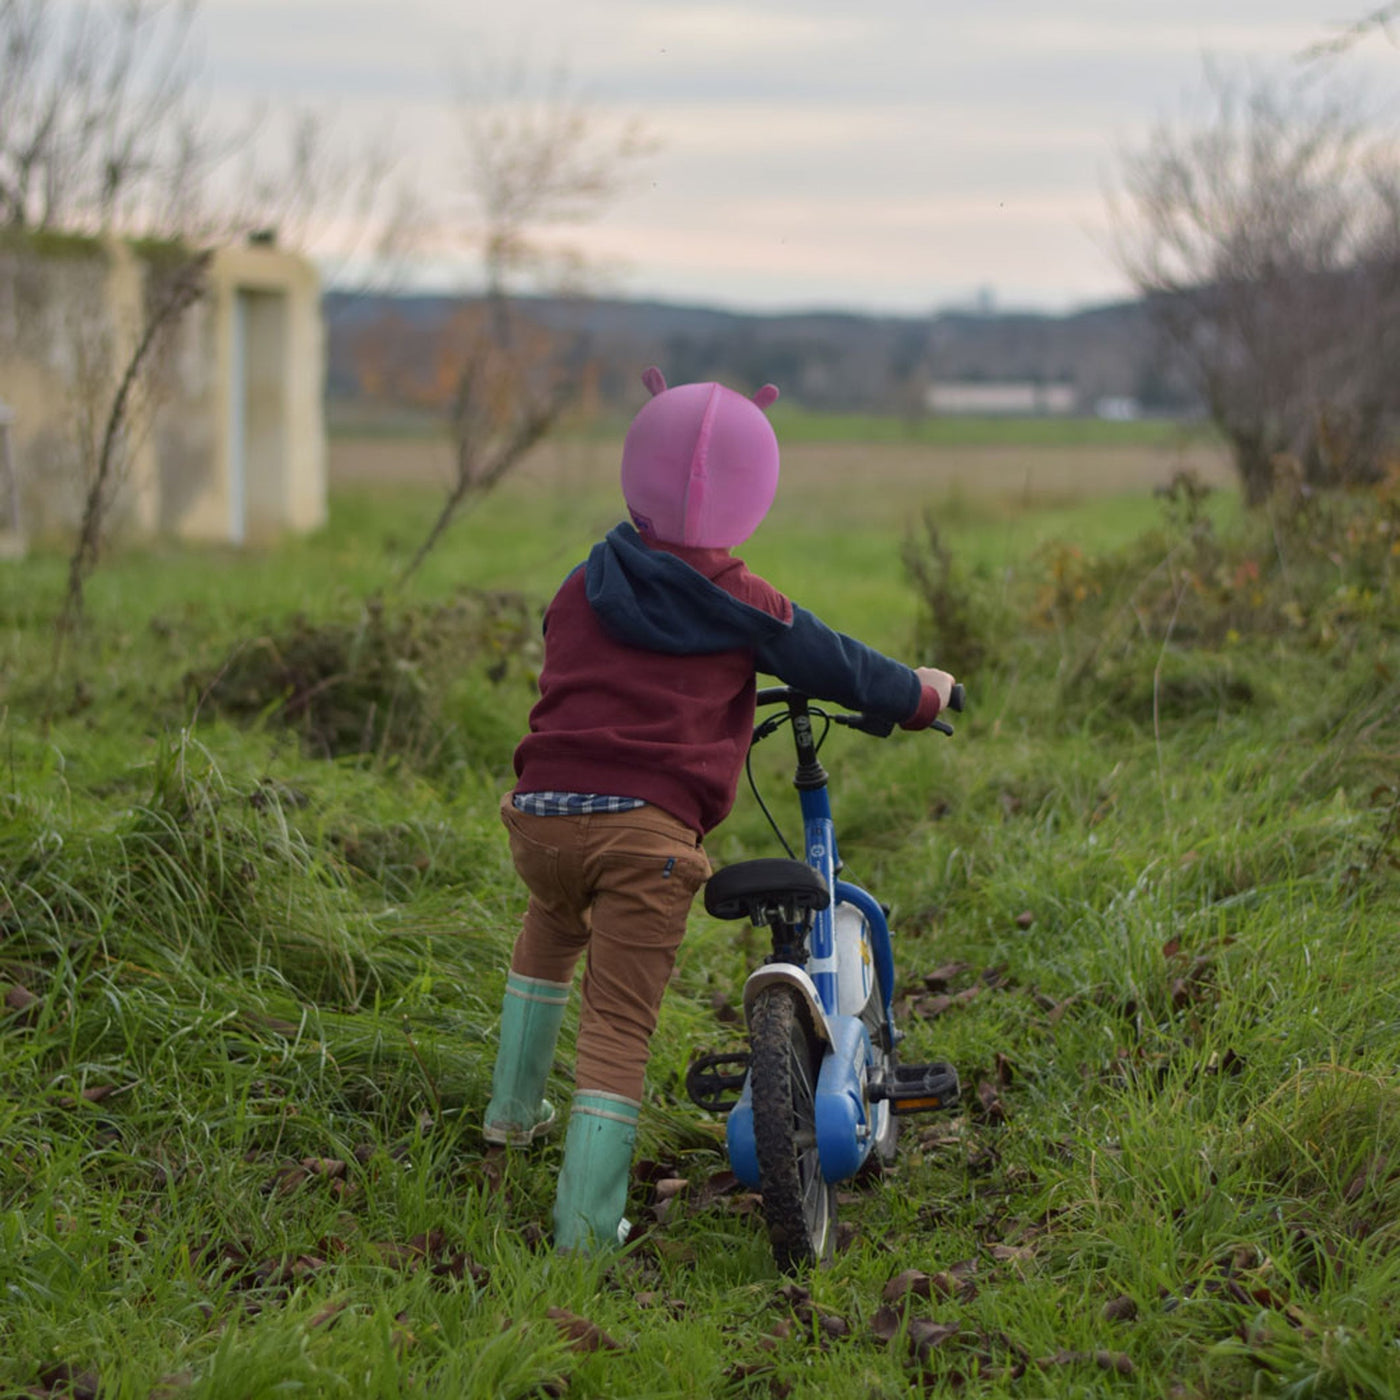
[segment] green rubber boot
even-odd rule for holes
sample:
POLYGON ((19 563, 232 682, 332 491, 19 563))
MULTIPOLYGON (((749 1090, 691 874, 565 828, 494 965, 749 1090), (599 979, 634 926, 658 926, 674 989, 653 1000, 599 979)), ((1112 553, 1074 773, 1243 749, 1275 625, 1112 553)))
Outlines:
POLYGON ((525 1146, 554 1127, 555 1110, 543 1095, 571 985, 526 977, 511 971, 508 975, 502 1009, 498 1053, 493 1072, 492 1095, 484 1114, 482 1136, 493 1145, 525 1146))
POLYGON ((554 1213, 556 1249, 589 1253, 624 1242, 630 1226, 623 1218, 640 1104, 629 1098, 600 1091, 580 1091, 574 1095, 566 1138, 564 1164, 559 1177, 554 1213))

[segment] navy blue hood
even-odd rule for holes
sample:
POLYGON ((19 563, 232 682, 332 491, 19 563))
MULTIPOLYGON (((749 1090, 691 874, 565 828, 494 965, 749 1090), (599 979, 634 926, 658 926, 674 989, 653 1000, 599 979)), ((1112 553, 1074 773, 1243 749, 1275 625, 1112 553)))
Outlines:
POLYGON ((759 648, 788 629, 785 621, 737 599, 680 558, 664 550, 649 548, 634 527, 621 523, 591 550, 584 567, 586 599, 610 636, 628 646, 675 655, 711 654, 742 647, 759 648))
POLYGON ((624 522, 593 548, 584 566, 586 599, 609 636, 625 645, 672 655, 705 655, 741 648, 752 648, 757 669, 809 694, 902 723, 914 715, 922 697, 922 686, 913 669, 844 634, 832 630, 816 616, 794 603, 790 622, 737 599, 675 554, 648 547, 634 528, 624 522))

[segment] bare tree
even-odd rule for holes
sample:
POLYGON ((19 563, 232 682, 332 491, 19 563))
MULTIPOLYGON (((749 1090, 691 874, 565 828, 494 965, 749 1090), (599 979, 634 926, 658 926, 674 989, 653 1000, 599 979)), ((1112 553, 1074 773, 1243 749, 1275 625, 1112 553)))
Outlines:
POLYGON ((1126 206, 1117 208, 1120 258, 1203 397, 1231 447, 1246 499, 1256 504, 1268 494, 1279 459, 1290 458, 1317 484, 1366 479, 1376 475, 1390 416, 1398 405, 1393 370, 1400 352, 1400 166, 1392 149, 1376 138, 1342 101, 1261 80, 1247 87, 1215 77, 1205 117, 1184 127, 1159 126, 1143 148, 1124 158, 1126 206))
POLYGON ((572 246, 549 245, 547 229, 576 226, 597 216, 622 192, 638 161, 654 152, 655 143, 636 120, 609 121, 577 90, 565 69, 556 69, 542 81, 534 81, 528 68, 518 63, 508 68, 480 70, 464 83, 459 103, 464 185, 470 217, 476 225, 487 297, 499 322, 514 287, 575 281, 584 264, 572 246))
POLYGON ((479 255, 485 294, 483 304, 462 306, 434 338, 427 374, 406 359, 389 366, 384 351, 394 348, 393 336, 368 354, 379 361, 381 382, 394 384, 400 396, 443 412, 454 446, 454 477, 431 529, 398 578, 400 585, 414 574, 460 512, 492 490, 557 423, 588 377, 587 355, 572 338, 539 323, 519 298, 522 290, 565 289, 576 294, 587 279, 588 262, 568 239, 550 241, 549 230, 574 228, 598 214, 621 193, 637 165, 656 145, 635 120, 609 120, 577 92, 562 69, 537 85, 524 67, 482 73, 460 97, 464 193, 479 255))
POLYGON ((204 136, 190 99, 193 64, 190 41, 196 11, 195 0, 125 0, 116 6, 84 3, 62 8, 51 0, 0 0, 0 225, 46 229, 104 231, 138 222, 154 228, 173 194, 183 190, 192 168, 204 160, 204 136))
POLYGON ((1400 3, 1391 2, 1370 10, 1358 19, 1341 27, 1331 36, 1309 47, 1304 54, 1306 60, 1331 59, 1349 51, 1375 33, 1380 33, 1394 44, 1400 44, 1400 36, 1395 28, 1400 19, 1400 3))
POLYGON ((204 252, 178 262, 149 311, 139 340, 125 364, 100 427, 100 436, 89 448, 91 464, 76 545, 69 562, 65 600, 57 631, 60 648, 82 617, 85 583, 98 561, 106 518, 121 479, 124 438, 133 415, 133 400, 141 394, 149 364, 160 355, 172 331, 189 308, 204 294, 204 275, 210 255, 204 252))
POLYGON ((371 259, 401 243, 411 205, 401 182, 390 179, 388 148, 339 154, 317 115, 295 113, 276 141, 252 115, 236 130, 214 130, 198 115, 194 42, 199 0, 0 0, 0 226, 20 235, 55 232, 151 239, 160 242, 159 268, 150 273, 140 323, 104 345, 74 344, 74 357, 82 366, 73 420, 84 481, 79 528, 69 563, 67 588, 55 636, 54 675, 62 665, 67 639, 83 618, 85 586, 97 564, 112 506, 127 475, 132 445, 148 430, 160 388, 162 363, 182 318, 204 294, 210 246, 258 231, 259 238, 305 244, 318 223, 358 230, 371 259))

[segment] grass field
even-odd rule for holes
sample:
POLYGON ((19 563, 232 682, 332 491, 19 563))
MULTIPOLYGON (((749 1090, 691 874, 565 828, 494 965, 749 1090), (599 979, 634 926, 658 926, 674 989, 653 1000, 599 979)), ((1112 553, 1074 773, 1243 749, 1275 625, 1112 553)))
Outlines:
MULTIPOLYGON (((629 1213, 647 1232, 624 1258, 555 1257, 546 1241, 559 1142, 528 1155, 485 1151, 479 1134, 504 966, 522 902, 493 812, 532 696, 538 606, 617 510, 607 444, 567 443, 462 522, 407 592, 364 606, 406 560, 433 512, 431 444, 339 442, 331 526, 315 538, 248 554, 169 547, 114 556, 93 579, 83 642, 52 675, 52 625, 64 578, 61 552, 0 568, 0 1396, 621 1396, 1367 1396, 1400 1394, 1400 1160, 1400 544, 1396 495, 1285 504, 1246 519, 1230 498, 1155 500, 1179 448, 1105 446, 923 450, 803 445, 787 452, 781 504, 747 553, 751 563, 841 629, 962 673, 971 701, 956 737, 835 735, 826 749, 850 875, 893 903, 908 1057, 953 1059, 968 1089, 961 1113, 907 1123, 899 1165, 842 1196, 843 1246, 831 1268, 794 1282, 775 1275, 754 1203, 724 1176, 721 1126, 687 1104, 679 1080, 693 1054, 737 1043, 733 1014, 756 941, 696 912, 656 1040, 629 1213)), ((774 849, 751 796, 707 842, 716 865, 774 849)), ((790 801, 782 757, 765 747, 756 766, 770 804, 790 801)), ((568 1102, 570 1019, 551 1095, 568 1102)))
MULTIPOLYGON (((910 417, 810 410, 781 399, 768 413, 785 447, 808 445, 891 445, 920 448, 1001 447, 1123 447, 1174 448, 1181 444, 1216 442, 1214 431, 1202 422, 1161 418, 1109 420, 1094 417, 988 416, 963 415, 910 417)), ((389 412, 359 404, 333 403, 328 422, 332 435, 342 443, 370 440, 427 439, 444 437, 441 419, 426 413, 389 412)), ((628 425, 625 416, 602 414, 571 425, 568 435, 600 443, 620 439, 628 425)))

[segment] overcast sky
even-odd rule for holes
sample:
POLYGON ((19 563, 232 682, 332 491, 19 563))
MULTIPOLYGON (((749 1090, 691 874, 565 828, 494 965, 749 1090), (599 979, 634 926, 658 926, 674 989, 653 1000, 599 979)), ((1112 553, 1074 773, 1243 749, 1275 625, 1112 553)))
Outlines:
MULTIPOLYGON (((571 237, 608 268, 611 289, 623 295, 755 309, 833 307, 917 314, 991 293, 997 305, 1061 310, 1125 294, 1111 255, 1105 199, 1123 150, 1140 142, 1154 122, 1186 111, 1209 59, 1227 71, 1296 68, 1300 53, 1366 12, 1379 0, 938 0, 718 0, 494 0, 205 0, 206 73, 216 100, 326 103, 356 140, 389 130, 425 189, 450 198, 460 158, 453 120, 454 94, 474 62, 526 57, 537 73, 561 63, 601 118, 639 118, 658 147, 607 214, 571 237)), ((1400 88, 1400 52, 1378 35, 1352 52, 1338 71, 1384 105, 1400 88)))

